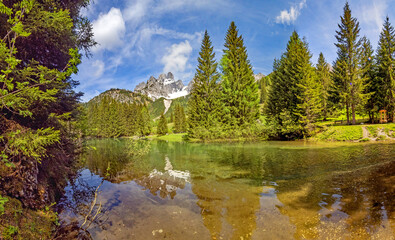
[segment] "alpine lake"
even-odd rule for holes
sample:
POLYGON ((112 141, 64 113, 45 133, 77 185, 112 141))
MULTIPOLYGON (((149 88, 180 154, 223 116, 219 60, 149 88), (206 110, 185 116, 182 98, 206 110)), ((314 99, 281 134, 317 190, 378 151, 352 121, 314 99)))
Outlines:
POLYGON ((337 144, 329 143, 287 142, 231 143, 200 143, 174 142, 122 139, 88 140, 80 159, 80 168, 65 190, 66 194, 58 204, 60 223, 77 222, 94 239, 226 239, 395 239, 395 143, 337 144))

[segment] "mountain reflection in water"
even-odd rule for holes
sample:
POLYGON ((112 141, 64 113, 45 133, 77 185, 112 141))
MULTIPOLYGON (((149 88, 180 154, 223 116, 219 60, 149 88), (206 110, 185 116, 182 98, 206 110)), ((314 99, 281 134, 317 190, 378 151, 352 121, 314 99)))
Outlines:
POLYGON ((103 204, 102 210, 88 230, 93 239, 299 239, 394 239, 395 233, 395 150, 395 144, 377 144, 334 146, 324 146, 296 142, 290 143, 198 144, 155 141, 136 144, 130 140, 103 140, 87 141, 88 148, 81 157, 81 171, 66 189, 66 195, 58 205, 61 211, 60 218, 63 224, 73 222, 82 223, 94 197, 94 190, 104 180, 97 200, 103 204))

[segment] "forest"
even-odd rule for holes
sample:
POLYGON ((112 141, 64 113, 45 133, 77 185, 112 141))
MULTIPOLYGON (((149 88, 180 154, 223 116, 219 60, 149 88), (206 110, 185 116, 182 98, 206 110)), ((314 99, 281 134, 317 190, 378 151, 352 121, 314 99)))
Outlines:
MULTIPOLYGON (((370 123, 378 123, 379 110, 386 110, 389 122, 395 122, 395 83, 393 66, 395 62, 395 31, 387 16, 380 34, 377 50, 374 50, 369 40, 364 36, 360 36, 360 28, 358 20, 353 16, 349 4, 346 2, 336 33, 337 58, 332 64, 328 63, 323 54, 319 54, 318 62, 314 65, 307 40, 294 31, 290 37, 284 52, 279 58, 274 60, 272 73, 256 82, 243 38, 233 21, 226 34, 222 58, 217 62, 209 33, 205 32, 202 42, 192 88, 187 104, 183 108, 185 121, 181 120, 185 126, 172 131, 167 128, 167 123, 172 121, 170 116, 152 119, 149 130, 137 133, 125 131, 121 132, 109 130, 112 134, 93 134, 93 136, 106 137, 158 134, 162 135, 173 132, 186 132, 189 139, 232 139, 243 138, 288 140, 312 137, 322 129, 316 124, 332 119, 343 118, 348 125, 357 125, 357 116, 368 116, 370 123)), ((117 107, 117 103, 113 103, 111 108, 105 109, 99 114, 104 116, 117 107)), ((87 114, 97 114, 96 109, 88 103, 87 114)), ((89 126, 93 127, 100 123, 92 118, 89 126)), ((129 122, 126 115, 118 119, 129 122)), ((108 121, 107 126, 118 125, 114 122, 108 121)), ((140 106, 140 110, 148 107, 140 106)), ((136 126, 128 128, 140 128, 136 126)))
POLYGON ((395 122, 395 30, 387 16, 382 28, 377 49, 373 49, 369 39, 360 35, 360 24, 352 14, 349 4, 345 4, 335 35, 336 39, 337 59, 330 65, 321 52, 317 64, 313 63, 307 40, 294 31, 290 37, 282 55, 273 61, 273 72, 256 82, 243 37, 235 23, 231 22, 226 34, 222 57, 218 61, 208 31, 204 33, 190 97, 176 103, 169 112, 156 114, 155 102, 145 101, 126 102, 107 97, 85 103, 79 101, 82 94, 73 90, 79 83, 72 79, 77 72, 82 56, 91 57, 90 49, 95 45, 91 22, 81 14, 81 9, 89 5, 90 0, 65 1, 55 0, 0 1, 0 112, 0 231, 11 238, 18 233, 22 238, 51 237, 57 218, 55 213, 45 215, 42 226, 43 235, 16 227, 21 216, 29 215, 32 219, 39 213, 33 211, 50 212, 48 207, 62 196, 69 176, 73 174, 74 159, 82 147, 83 138, 141 137, 154 134, 185 133, 186 139, 210 140, 215 139, 236 139, 240 138, 274 140, 290 140, 308 138, 320 131, 319 123, 344 115, 347 125, 357 125, 357 115, 368 115, 370 123, 378 123, 378 110, 386 109, 389 121, 395 122))

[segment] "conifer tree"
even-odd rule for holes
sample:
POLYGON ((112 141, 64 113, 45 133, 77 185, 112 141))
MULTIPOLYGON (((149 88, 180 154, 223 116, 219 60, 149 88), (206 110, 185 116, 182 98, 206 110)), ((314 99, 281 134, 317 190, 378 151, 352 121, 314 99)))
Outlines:
POLYGON ((170 121, 168 122, 173 123, 174 121, 174 115, 172 110, 170 117, 170 121))
POLYGON ((263 104, 266 102, 269 90, 269 88, 271 83, 270 76, 271 75, 263 77, 260 81, 260 103, 263 104))
POLYGON ((395 122, 395 57, 395 32, 394 27, 390 24, 388 16, 387 17, 380 35, 377 53, 376 57, 377 61, 377 77, 378 85, 380 86, 378 98, 383 102, 382 107, 388 111, 392 117, 392 121, 395 122))
POLYGON ((311 55, 307 47, 307 43, 301 40, 296 32, 293 32, 288 43, 286 53, 284 53, 280 60, 275 60, 274 65, 274 70, 272 74, 272 82, 268 97, 267 103, 265 110, 268 122, 274 132, 273 135, 282 138, 290 138, 301 137, 305 134, 309 134, 314 128, 313 124, 318 116, 320 110, 319 95, 319 84, 313 67, 311 61, 311 55))
POLYGON ((332 79, 330 75, 330 67, 328 63, 326 61, 324 57, 323 53, 320 53, 317 64, 316 69, 318 80, 320 84, 320 96, 322 112, 322 116, 325 121, 327 118, 330 106, 329 99, 330 95, 330 91, 333 86, 332 79))
POLYGON ((237 26, 232 21, 226 35, 224 47, 225 46, 223 59, 221 60, 222 76, 221 89, 222 87, 222 98, 224 111, 224 115, 222 119, 224 123, 231 127, 238 127, 247 124, 253 123, 259 116, 259 100, 258 85, 254 79, 251 65, 247 53, 242 36, 238 34, 237 26))
POLYGON ((189 114, 188 123, 188 134, 192 137, 196 137, 201 128, 209 129, 218 123, 218 114, 220 110, 219 86, 217 82, 220 76, 217 70, 217 64, 215 60, 215 55, 211 40, 206 30, 202 42, 198 60, 198 64, 193 82, 191 93, 191 96, 188 102, 188 110, 189 114))
POLYGON ((162 113, 159 119, 157 130, 157 134, 160 135, 166 135, 168 133, 168 129, 166 117, 165 118, 164 113, 162 113))
POLYGON ((185 113, 183 108, 180 104, 176 104, 175 109, 175 115, 174 128, 174 132, 177 133, 185 132, 186 130, 186 120, 185 113))
POLYGON ((342 102, 346 107, 347 113, 347 122, 350 123, 349 111, 351 107, 352 123, 356 123, 355 115, 357 108, 365 103, 367 99, 365 92, 366 85, 365 80, 362 76, 363 74, 363 70, 360 66, 360 61, 361 43, 359 39, 359 34, 360 30, 359 23, 356 18, 352 17, 350 8, 347 1, 343 9, 344 11, 343 16, 341 16, 341 23, 338 25, 339 29, 336 33, 337 44, 335 44, 338 49, 337 53, 338 55, 337 59, 334 65, 334 78, 337 89, 338 89, 340 98, 342 102))
POLYGON ((368 97, 365 107, 366 112, 368 113, 370 122, 374 123, 375 114, 379 109, 380 103, 380 99, 379 95, 381 94, 376 76, 376 66, 373 54, 374 53, 373 48, 369 40, 365 36, 361 38, 361 48, 362 46, 361 54, 361 68, 363 69, 363 73, 362 77, 366 79, 366 84, 365 93, 368 97))

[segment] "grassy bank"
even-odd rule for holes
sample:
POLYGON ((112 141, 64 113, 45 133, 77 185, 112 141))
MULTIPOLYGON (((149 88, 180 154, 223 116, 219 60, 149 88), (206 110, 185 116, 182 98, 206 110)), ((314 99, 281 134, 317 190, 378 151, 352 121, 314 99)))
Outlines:
POLYGON ((395 140, 395 123, 390 123, 388 124, 368 124, 350 125, 334 126, 326 125, 322 126, 322 130, 310 139, 312 140, 325 141, 344 141, 363 142, 370 141, 395 140))
POLYGON ((180 142, 185 141, 184 138, 184 136, 187 134, 185 133, 181 133, 177 134, 169 134, 161 136, 155 135, 151 135, 147 137, 148 139, 153 140, 162 140, 172 142, 180 142))
MULTIPOLYGON (((313 137, 306 139, 310 141, 343 142, 365 142, 372 141, 395 140, 395 123, 383 124, 370 124, 348 125, 331 125, 327 122, 320 125, 321 129, 313 137)), ((180 142, 185 141, 186 133, 182 133, 178 134, 168 134, 163 136, 153 135, 149 136, 148 139, 155 140, 163 140, 171 142, 180 142)), ((217 139, 205 141, 203 142, 232 142, 255 141, 262 141, 262 139, 255 139, 237 138, 235 139, 217 139)), ((198 139, 188 139, 188 142, 202 142, 202 140, 198 139)))

